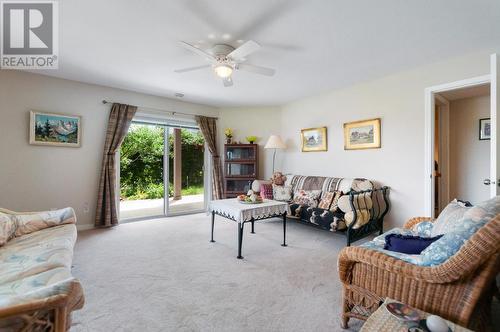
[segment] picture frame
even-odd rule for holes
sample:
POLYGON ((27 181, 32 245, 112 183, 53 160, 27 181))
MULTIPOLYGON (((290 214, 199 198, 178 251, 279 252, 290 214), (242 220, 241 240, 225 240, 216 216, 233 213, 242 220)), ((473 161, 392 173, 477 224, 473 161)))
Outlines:
POLYGON ((489 118, 481 118, 483 119, 479 119, 479 140, 490 140, 491 138, 491 119, 489 118))
POLYGON ((301 130, 301 138, 302 152, 314 152, 327 151, 327 127, 319 127, 315 128, 309 128, 301 130))
POLYGON ((374 118, 376 119, 371 119, 346 123, 344 123, 344 150, 349 150, 370 149, 381 148, 381 118, 374 118))
POLYGON ((37 111, 30 111, 29 144, 34 145, 42 145, 66 147, 81 147, 82 127, 81 128, 82 121, 81 116, 55 113, 49 113, 37 111))

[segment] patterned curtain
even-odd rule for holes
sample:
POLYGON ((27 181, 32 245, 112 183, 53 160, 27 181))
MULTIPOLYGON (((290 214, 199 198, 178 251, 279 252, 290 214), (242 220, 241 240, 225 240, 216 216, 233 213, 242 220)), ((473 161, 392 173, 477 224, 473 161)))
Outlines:
POLYGON ((213 199, 222 199, 223 195, 222 174, 220 157, 217 150, 217 135, 216 120, 215 118, 200 116, 196 116, 196 120, 198 125, 207 144, 212 157, 212 181, 213 199))
POLYGON ((118 224, 118 217, 116 195, 116 153, 120 147, 127 133, 132 120, 137 110, 136 106, 114 103, 110 112, 105 142, 99 187, 95 222, 95 226, 102 227, 106 227, 113 226, 118 224))

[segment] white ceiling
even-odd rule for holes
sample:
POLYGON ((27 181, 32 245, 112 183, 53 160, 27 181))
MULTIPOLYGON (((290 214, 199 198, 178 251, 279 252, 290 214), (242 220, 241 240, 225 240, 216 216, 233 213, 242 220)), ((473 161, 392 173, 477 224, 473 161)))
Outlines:
POLYGON ((176 92, 185 93, 184 100, 216 106, 278 105, 327 90, 346 86, 424 64, 482 49, 493 49, 500 44, 500 0, 378 0, 351 1, 317 0, 254 0, 250 1, 230 0, 148 0, 66 0, 60 2, 60 70, 43 72, 53 76, 170 97, 176 92), (248 63, 275 68, 277 72, 273 78, 237 71, 233 76, 234 86, 226 89, 209 69, 181 74, 173 73, 174 69, 204 64, 203 59, 180 47, 176 41, 182 40, 208 48, 214 43, 221 42, 238 47, 238 40, 254 40, 262 45, 262 50, 247 57, 248 63))
POLYGON ((470 87, 451 90, 438 93, 443 97, 449 101, 467 98, 475 97, 486 96, 490 95, 490 83, 481 85, 470 87))

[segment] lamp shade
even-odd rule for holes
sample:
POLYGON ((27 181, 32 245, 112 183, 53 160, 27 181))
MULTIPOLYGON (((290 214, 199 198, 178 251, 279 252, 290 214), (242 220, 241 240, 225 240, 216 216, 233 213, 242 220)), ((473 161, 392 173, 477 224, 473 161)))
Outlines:
POLYGON ((263 147, 266 149, 286 149, 286 145, 285 144, 279 135, 271 135, 268 140, 265 146, 263 147))

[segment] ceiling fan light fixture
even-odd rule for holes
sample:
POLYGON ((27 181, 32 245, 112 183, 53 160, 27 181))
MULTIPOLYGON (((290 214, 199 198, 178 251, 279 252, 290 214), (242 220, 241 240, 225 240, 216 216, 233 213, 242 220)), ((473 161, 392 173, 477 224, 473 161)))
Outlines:
POLYGON ((233 68, 230 65, 226 64, 219 64, 214 67, 214 70, 217 76, 221 78, 227 78, 231 76, 233 72, 233 68))

